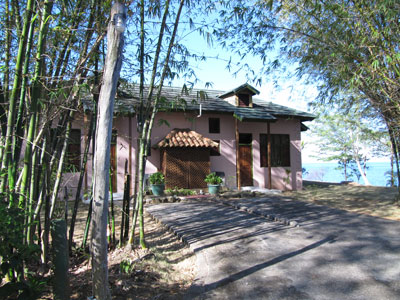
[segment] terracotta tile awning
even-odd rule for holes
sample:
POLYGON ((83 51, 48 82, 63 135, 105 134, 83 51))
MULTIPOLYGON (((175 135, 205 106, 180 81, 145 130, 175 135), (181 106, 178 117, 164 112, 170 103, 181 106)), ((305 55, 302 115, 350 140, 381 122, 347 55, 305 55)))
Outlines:
POLYGON ((170 133, 166 135, 167 136, 154 146, 161 148, 176 147, 197 147, 214 148, 218 147, 218 143, 196 132, 189 129, 182 129, 174 128, 170 133))

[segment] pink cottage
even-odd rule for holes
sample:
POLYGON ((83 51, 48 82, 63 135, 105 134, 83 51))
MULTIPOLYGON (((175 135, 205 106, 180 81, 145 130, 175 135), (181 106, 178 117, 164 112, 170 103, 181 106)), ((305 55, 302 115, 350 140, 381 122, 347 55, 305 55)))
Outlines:
MULTIPOLYGON (((301 132, 308 129, 302 122, 314 120, 315 116, 311 114, 261 100, 254 97, 260 92, 247 83, 227 92, 212 90, 193 90, 182 92, 181 88, 163 87, 163 107, 157 115, 151 139, 151 146, 145 171, 146 175, 159 171, 164 172, 167 187, 194 188, 205 188, 204 176, 211 172, 216 172, 223 177, 226 187, 235 189, 249 186, 263 188, 285 190, 302 190, 301 132)), ((132 85, 117 94, 115 105, 115 116, 113 124, 113 136, 111 148, 111 166, 114 171, 112 182, 113 192, 123 192, 125 165, 134 180, 138 134, 137 129, 137 112, 139 105, 139 85, 132 85)), ((84 118, 75 122, 70 148, 83 153, 85 137, 88 129, 88 116, 84 113, 84 118)), ((83 188, 90 189, 92 170, 91 154, 90 153, 83 188)), ((64 182, 71 188, 76 188, 78 173, 68 173, 64 178, 64 182)), ((89 101, 83 101, 86 113, 90 108, 89 101)))

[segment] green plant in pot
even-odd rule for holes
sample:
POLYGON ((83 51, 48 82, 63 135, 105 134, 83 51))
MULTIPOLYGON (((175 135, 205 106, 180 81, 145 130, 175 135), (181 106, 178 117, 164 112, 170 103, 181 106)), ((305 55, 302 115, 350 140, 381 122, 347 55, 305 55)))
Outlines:
POLYGON ((219 191, 221 183, 223 182, 222 178, 219 176, 214 172, 208 174, 205 179, 204 181, 208 184, 209 193, 213 195, 217 195, 219 191))
POLYGON ((156 172, 156 173, 151 174, 149 178, 150 185, 153 195, 158 196, 159 196, 163 195, 165 187, 165 179, 164 175, 160 172, 156 172))

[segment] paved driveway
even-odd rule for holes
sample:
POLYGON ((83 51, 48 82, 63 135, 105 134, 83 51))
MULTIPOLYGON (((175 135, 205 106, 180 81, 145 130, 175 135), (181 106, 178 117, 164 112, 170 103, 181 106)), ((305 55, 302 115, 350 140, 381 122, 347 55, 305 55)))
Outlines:
POLYGON ((353 214, 329 208, 291 200, 280 196, 234 200, 228 202, 254 212, 248 213, 223 204, 210 201, 168 203, 145 207, 148 212, 182 236, 196 253, 198 272, 194 284, 185 298, 190 299, 364 299, 400 299, 400 222, 353 214), (259 215, 269 215, 281 220, 288 219, 297 221, 299 227, 288 226, 281 222, 273 222, 259 215))

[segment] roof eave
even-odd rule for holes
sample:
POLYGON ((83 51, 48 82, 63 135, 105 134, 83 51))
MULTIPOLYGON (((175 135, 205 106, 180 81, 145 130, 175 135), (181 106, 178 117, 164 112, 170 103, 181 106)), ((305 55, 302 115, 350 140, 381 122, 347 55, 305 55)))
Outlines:
POLYGON ((247 83, 246 83, 234 89, 223 94, 219 95, 219 98, 226 98, 237 94, 241 91, 246 89, 250 91, 252 94, 253 95, 259 95, 260 93, 259 91, 252 86, 247 83))

